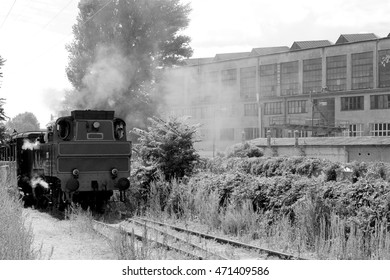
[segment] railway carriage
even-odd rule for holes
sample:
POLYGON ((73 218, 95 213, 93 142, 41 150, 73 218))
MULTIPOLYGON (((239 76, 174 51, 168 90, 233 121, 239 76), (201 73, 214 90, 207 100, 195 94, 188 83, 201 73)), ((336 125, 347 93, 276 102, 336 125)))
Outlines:
POLYGON ((69 202, 79 202, 84 208, 89 207, 97 209, 101 209, 115 191, 119 191, 124 199, 124 191, 129 188, 130 162, 132 148, 131 142, 126 140, 126 125, 123 120, 114 116, 114 111, 77 110, 71 112, 71 116, 61 117, 49 125, 46 131, 27 132, 14 134, 8 142, 1 148, 1 156, 2 160, 16 161, 17 165, 18 186, 23 194, 26 205, 34 203, 39 207, 46 207, 51 204, 61 209, 69 202))

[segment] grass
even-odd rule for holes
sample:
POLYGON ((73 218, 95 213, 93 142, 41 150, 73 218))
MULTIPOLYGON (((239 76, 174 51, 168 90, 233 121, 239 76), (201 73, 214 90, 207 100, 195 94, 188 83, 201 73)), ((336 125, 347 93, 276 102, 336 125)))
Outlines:
POLYGON ((39 250, 35 251, 33 248, 33 236, 31 228, 26 223, 22 211, 22 205, 18 198, 9 186, 12 185, 9 176, 7 176, 6 172, 1 172, 0 177, 0 245, 0 260, 30 260, 39 258, 39 250))
POLYGON ((227 235, 248 243, 297 255, 303 257, 317 259, 390 259, 390 235, 387 230, 388 226, 385 221, 378 221, 374 227, 362 228, 352 220, 342 219, 334 213, 321 213, 320 208, 309 194, 301 199, 294 208, 295 218, 293 222, 289 217, 280 217, 270 224, 266 215, 253 210, 251 203, 244 201, 238 204, 229 203, 222 209, 218 203, 218 192, 205 190, 198 185, 191 190, 176 181, 169 184, 163 180, 158 180, 152 183, 152 187, 149 197, 146 214, 150 217, 156 219, 167 218, 186 225, 192 222, 207 226, 207 231, 219 235, 227 235))

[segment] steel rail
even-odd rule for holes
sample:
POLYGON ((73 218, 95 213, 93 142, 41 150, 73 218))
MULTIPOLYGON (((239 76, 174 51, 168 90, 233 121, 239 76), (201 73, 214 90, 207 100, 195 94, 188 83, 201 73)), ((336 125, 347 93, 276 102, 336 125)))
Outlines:
MULTIPOLYGON (((101 222, 94 220, 93 221, 93 228, 94 230, 108 239, 112 240, 113 239, 112 234, 113 231, 117 232, 123 231, 129 236, 134 236, 134 238, 142 242, 145 238, 144 236, 134 233, 133 231, 131 232, 127 230, 122 227, 116 227, 112 225, 101 222), (108 229, 112 233, 108 233, 104 230, 108 229)), ((181 254, 186 255, 193 259, 202 260, 206 259, 205 257, 200 255, 201 254, 195 254, 184 250, 178 247, 161 242, 150 238, 146 238, 148 240, 152 242, 153 242, 159 246, 167 249, 168 250, 173 250, 181 254)), ((210 252, 207 252, 211 255, 215 255, 219 257, 219 258, 223 258, 222 257, 217 255, 210 252)), ((188 244, 192 246, 195 244, 188 244)))
POLYGON ((277 251, 259 247, 237 241, 207 234, 197 231, 190 230, 180 227, 152 220, 146 218, 142 218, 138 217, 138 219, 143 221, 160 225, 166 227, 168 227, 180 232, 185 232, 190 234, 195 235, 208 239, 214 240, 219 243, 226 244, 257 251, 260 253, 266 254, 268 256, 275 256, 281 259, 290 260, 307 260, 307 259, 277 251))
POLYGON ((179 237, 168 233, 160 229, 153 227, 149 226, 151 225, 146 225, 144 222, 140 221, 137 220, 133 218, 128 218, 130 219, 126 219, 126 221, 137 224, 141 226, 144 226, 155 231, 159 233, 167 236, 179 242, 181 242, 193 248, 203 252, 207 255, 211 255, 216 257, 217 259, 226 260, 228 260, 227 259, 215 253, 209 251, 191 242, 185 240, 179 237))

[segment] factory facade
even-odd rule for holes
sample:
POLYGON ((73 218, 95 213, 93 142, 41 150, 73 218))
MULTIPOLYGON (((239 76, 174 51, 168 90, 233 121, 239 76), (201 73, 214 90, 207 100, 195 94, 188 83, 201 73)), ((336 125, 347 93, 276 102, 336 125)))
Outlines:
POLYGON ((283 46, 277 47, 255 48, 249 52, 218 54, 211 58, 188 59, 185 66, 172 69, 166 72, 167 82, 163 89, 166 93, 167 112, 180 116, 190 116, 191 123, 200 123, 202 142, 198 143, 200 149, 214 152, 224 150, 227 146, 246 140, 266 137, 267 133, 276 138, 294 137, 298 131, 299 137, 321 137, 390 136, 390 37, 378 38, 374 33, 341 35, 335 43, 325 40, 294 42, 291 47, 283 46))

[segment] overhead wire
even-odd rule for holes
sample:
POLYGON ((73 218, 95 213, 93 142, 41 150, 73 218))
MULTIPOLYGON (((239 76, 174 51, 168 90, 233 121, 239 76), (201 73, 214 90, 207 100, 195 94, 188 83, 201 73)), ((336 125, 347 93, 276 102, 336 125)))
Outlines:
MULTIPOLYGON (((63 42, 64 39, 69 37, 74 32, 70 32, 61 39, 59 40, 48 48, 45 52, 43 52, 39 55, 32 60, 34 60, 39 58, 45 55, 51 51, 52 49, 58 45, 63 42)), ((99 13, 114 0, 109 0, 97 11, 90 17, 83 22, 82 23, 82 24, 86 24, 88 22, 92 19, 99 13)))
POLYGON ((1 25, 0 24, 0 29, 1 29, 8 18, 16 2, 16 0, 14 0, 14 1, 8 12, 3 21, 1 25))
POLYGON ((42 27, 41 26, 41 30, 43 30, 49 26, 64 10, 75 0, 70 0, 55 16, 51 19, 42 27))
POLYGON ((75 1, 76 0, 71 0, 63 7, 45 24, 41 27, 40 28, 38 31, 31 35, 26 38, 26 41, 32 40, 31 39, 36 37, 46 29, 60 14, 64 12, 64 11, 71 3, 75 1))

